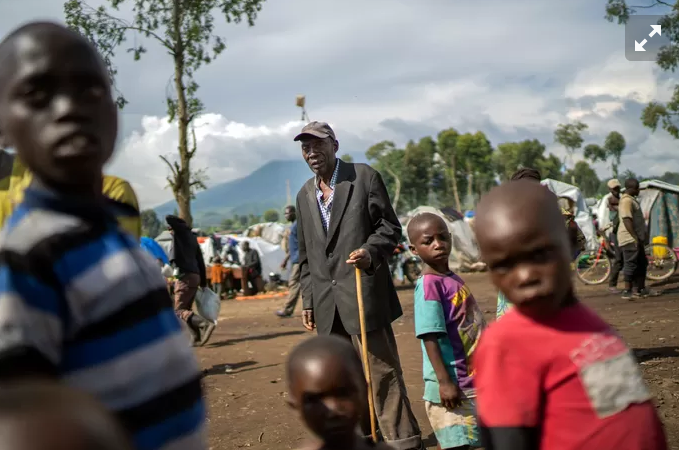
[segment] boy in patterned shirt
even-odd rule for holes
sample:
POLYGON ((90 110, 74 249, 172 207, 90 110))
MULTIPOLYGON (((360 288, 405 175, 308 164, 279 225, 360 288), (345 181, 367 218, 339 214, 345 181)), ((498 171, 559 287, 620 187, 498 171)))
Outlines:
POLYGON ((425 388, 424 396, 426 412, 439 444, 439 449, 466 449, 480 446, 479 431, 476 420, 474 370, 471 360, 482 331, 486 326, 482 313, 469 289, 461 278, 451 271, 448 263, 451 250, 451 235, 443 218, 431 213, 416 215, 410 222, 407 229, 412 251, 421 258, 424 264, 423 275, 416 283, 414 306, 416 336, 421 340, 423 353, 423 372, 425 388))

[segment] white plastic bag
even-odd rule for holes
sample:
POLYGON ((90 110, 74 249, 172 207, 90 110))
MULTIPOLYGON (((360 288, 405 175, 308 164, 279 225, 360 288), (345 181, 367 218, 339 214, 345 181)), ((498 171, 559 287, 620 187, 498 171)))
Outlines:
POLYGON ((199 287, 197 291, 195 299, 196 301, 196 306, 199 314, 207 320, 217 324, 221 307, 221 302, 219 296, 209 288, 201 288, 199 287))
POLYGON ((172 267, 170 265, 166 264, 165 264, 162 269, 161 271, 164 277, 167 278, 172 278, 174 273, 174 271, 172 267))

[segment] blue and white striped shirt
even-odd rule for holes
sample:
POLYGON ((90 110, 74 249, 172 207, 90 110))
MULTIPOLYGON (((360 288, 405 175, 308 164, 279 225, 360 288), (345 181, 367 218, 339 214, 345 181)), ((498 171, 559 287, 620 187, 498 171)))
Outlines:
POLYGON ((84 205, 71 202, 47 192, 29 189, 0 234, 0 374, 9 370, 10 355, 21 351, 32 352, 66 384, 91 394, 117 415, 132 436, 139 450, 202 450, 206 448, 205 424, 206 412, 200 381, 200 371, 191 348, 174 313, 165 282, 156 264, 131 236, 120 229, 114 216, 99 205, 84 205))

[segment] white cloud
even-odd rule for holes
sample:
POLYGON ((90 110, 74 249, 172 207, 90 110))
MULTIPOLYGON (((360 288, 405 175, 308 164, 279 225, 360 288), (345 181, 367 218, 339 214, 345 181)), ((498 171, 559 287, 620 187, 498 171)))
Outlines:
MULTIPOLYGON (((579 119, 589 124, 587 142, 601 142, 609 131, 621 131, 630 144, 621 163, 644 174, 679 169, 679 161, 667 157, 677 144, 663 132, 652 134, 640 124, 641 102, 667 99, 676 81, 659 72, 654 63, 628 62, 623 54, 624 28, 602 19, 606 0, 571 0, 567 2, 536 2, 532 0, 465 2, 434 0, 347 0, 320 8, 314 0, 289 0, 285 2, 266 2, 254 28, 217 23, 217 32, 227 38, 228 51, 198 73, 199 93, 209 112, 197 123, 198 152, 192 166, 208 168, 211 184, 242 177, 272 159, 299 158, 299 150, 291 138, 301 126, 293 101, 296 94, 306 93, 310 118, 334 124, 344 152, 361 153, 372 143, 388 138, 400 142, 455 125, 462 131, 486 130, 496 143, 506 139, 540 138, 554 153, 563 157, 563 149, 553 143, 552 132, 558 123, 579 119)), ((129 54, 119 50, 117 85, 130 101, 123 119, 129 130, 120 140, 120 150, 109 170, 132 181, 144 207, 171 199, 171 191, 165 189, 167 170, 158 155, 176 155, 177 139, 176 126, 164 119, 164 98, 172 72, 168 56, 151 46, 140 62, 132 62, 129 54)), ((60 17, 63 4, 50 0, 25 0, 0 14, 0 33, 34 17, 37 10, 47 17, 60 17)), ((603 177, 609 169, 596 165, 603 177)))

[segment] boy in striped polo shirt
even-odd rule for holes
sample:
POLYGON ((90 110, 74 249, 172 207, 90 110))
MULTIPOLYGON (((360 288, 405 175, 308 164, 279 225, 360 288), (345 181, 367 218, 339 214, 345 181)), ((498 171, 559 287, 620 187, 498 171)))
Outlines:
POLYGON ((0 382, 33 377, 52 378, 94 395, 123 422, 139 450, 173 449, 198 450, 205 449, 205 411, 197 362, 174 313, 164 280, 152 258, 146 255, 137 242, 120 228, 102 193, 102 168, 113 154, 117 131, 117 114, 105 65, 93 47, 81 35, 53 23, 35 22, 20 27, 0 42, 0 130, 35 178, 0 234, 0 382))

